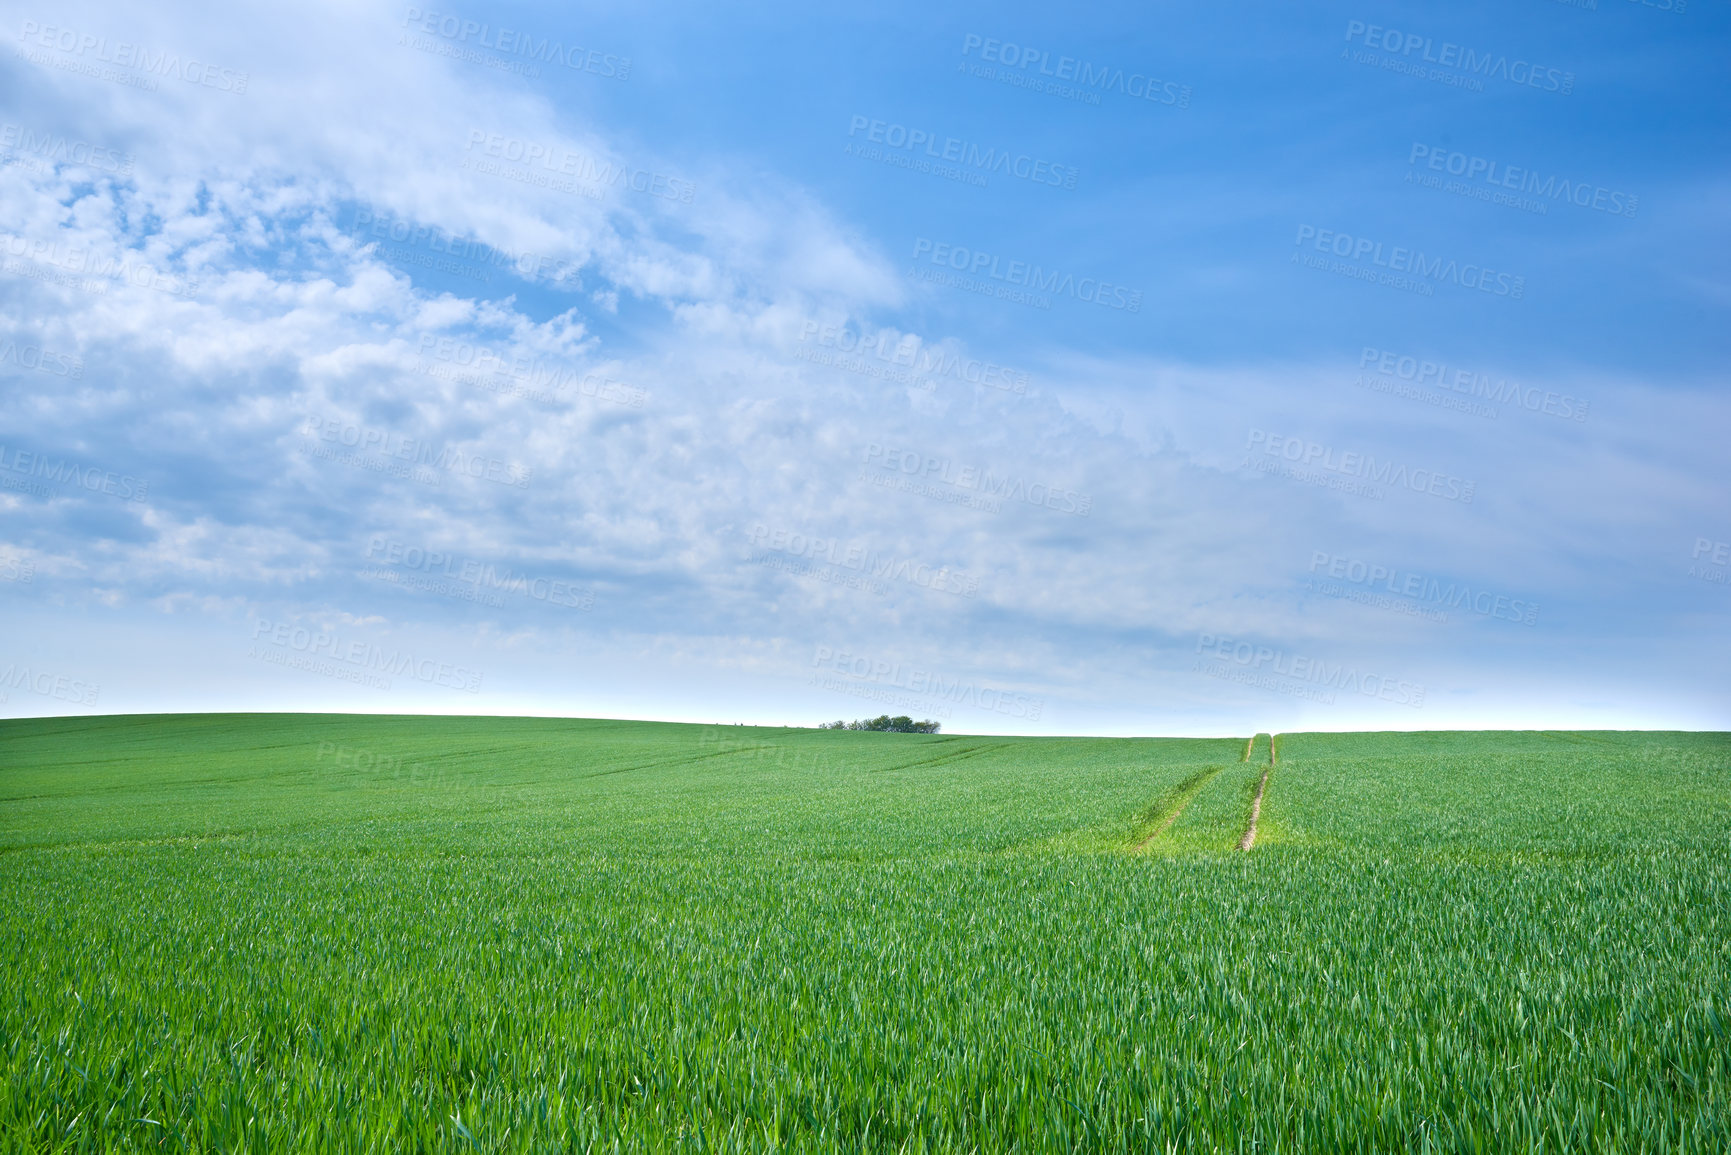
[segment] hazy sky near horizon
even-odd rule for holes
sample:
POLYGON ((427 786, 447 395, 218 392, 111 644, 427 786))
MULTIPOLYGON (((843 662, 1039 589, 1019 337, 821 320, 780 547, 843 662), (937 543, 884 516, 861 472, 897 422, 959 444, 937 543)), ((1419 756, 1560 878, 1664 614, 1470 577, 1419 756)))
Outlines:
POLYGON ((0 716, 239 709, 558 714, 781 724, 907 712, 960 732, 1174 734, 1361 728, 1731 728, 1730 178, 1731 10, 1723 0, 1522 0, 1445 6, 1354 0, 1310 5, 758 5, 5 3, 0 101, 0 716))

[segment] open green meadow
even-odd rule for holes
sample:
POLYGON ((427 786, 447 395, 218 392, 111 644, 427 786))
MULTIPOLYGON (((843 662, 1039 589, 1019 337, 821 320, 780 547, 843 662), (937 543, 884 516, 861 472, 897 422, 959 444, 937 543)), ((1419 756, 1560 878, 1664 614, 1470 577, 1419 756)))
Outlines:
POLYGON ((993 738, 567 720, 281 715, 184 715, 0 721, 0 1145, 7 1150, 543 1150, 1724 1151, 1731 1148, 1731 735, 1679 733, 1292 734, 1218 740, 993 738), (1254 846, 1238 850, 1262 788, 1254 846))

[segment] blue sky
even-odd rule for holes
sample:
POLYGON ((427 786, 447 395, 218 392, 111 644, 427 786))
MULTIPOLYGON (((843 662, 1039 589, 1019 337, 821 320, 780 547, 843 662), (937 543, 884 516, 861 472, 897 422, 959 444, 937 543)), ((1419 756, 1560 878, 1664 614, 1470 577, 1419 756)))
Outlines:
POLYGON ((5 4, 0 111, 0 716, 221 709, 553 714, 801 724, 903 711, 964 732, 1134 734, 1461 727, 1727 727, 1731 697, 1731 402, 1727 398, 1727 7, 1720 1, 1480 4, 965 6, 878 5, 849 14, 794 7, 329 4, 242 12, 216 5, 5 4))

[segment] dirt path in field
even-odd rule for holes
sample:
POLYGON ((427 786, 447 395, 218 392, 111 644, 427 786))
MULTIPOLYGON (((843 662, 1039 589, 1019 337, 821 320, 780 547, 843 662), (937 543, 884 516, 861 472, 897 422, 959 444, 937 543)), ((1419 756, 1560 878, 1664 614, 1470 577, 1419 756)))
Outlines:
MULTIPOLYGON (((1194 776, 1179 786, 1172 810, 1162 819, 1154 830, 1135 844, 1132 851, 1139 852, 1147 848, 1152 842, 1163 834, 1178 820, 1189 805, 1225 767, 1217 767, 1194 776)), ((1245 750, 1241 756, 1240 763, 1250 762, 1258 735, 1253 735, 1247 742, 1245 750)))
POLYGON ((1259 783, 1253 802, 1249 823, 1246 831, 1238 844, 1237 849, 1247 851, 1254 845, 1261 806, 1268 779, 1276 762, 1276 736, 1271 733, 1269 763, 1259 783))

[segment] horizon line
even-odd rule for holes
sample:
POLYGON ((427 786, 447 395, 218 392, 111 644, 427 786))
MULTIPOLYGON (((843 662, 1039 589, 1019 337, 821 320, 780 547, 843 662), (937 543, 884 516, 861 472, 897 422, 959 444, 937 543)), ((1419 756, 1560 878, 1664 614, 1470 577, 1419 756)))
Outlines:
MULTIPOLYGON (((45 714, 0 718, 0 725, 29 721, 191 717, 312 717, 327 716, 369 718, 449 718, 503 720, 549 720, 785 730, 837 733, 832 729, 820 730, 819 724, 775 723, 525 713, 519 714, 392 712, 329 709, 323 710, 196 710, 45 714)), ((1311 734, 1664 734, 1731 735, 1731 730, 1648 727, 1576 729, 1553 727, 1443 727, 1424 729, 1325 729, 1283 730, 1259 729, 1248 737, 1264 733, 1283 736, 1311 734)), ((1034 740, 1244 739, 1244 733, 1077 734, 1015 734, 944 731, 939 736, 1006 738, 1034 740)), ((838 731, 865 733, 876 731, 838 731)))

